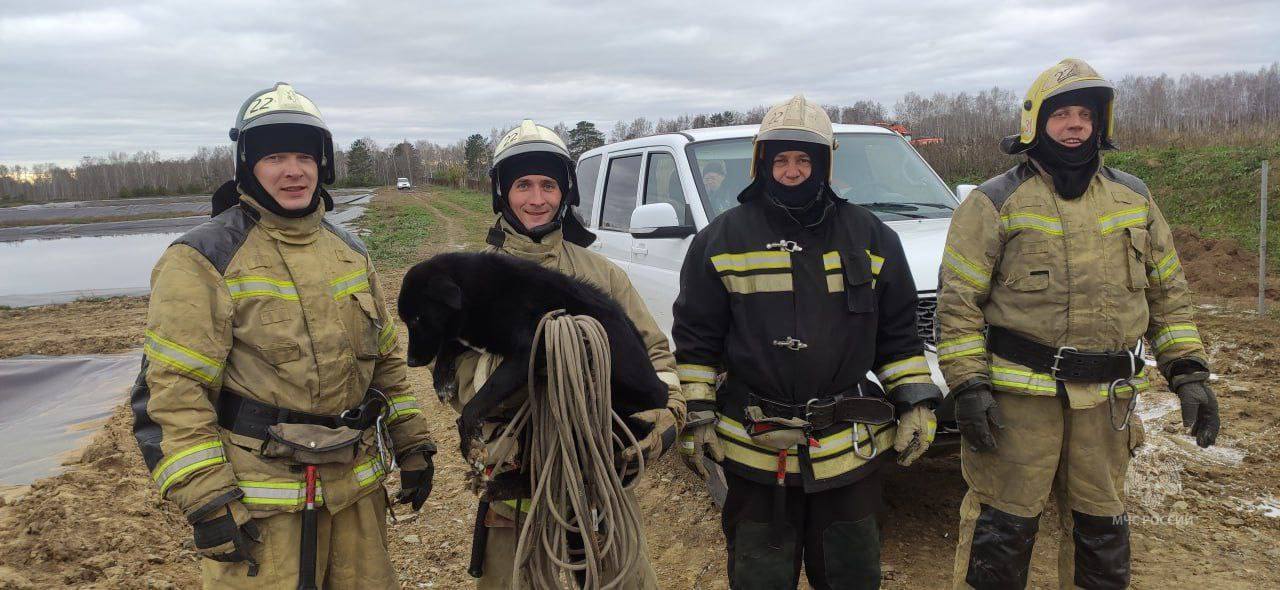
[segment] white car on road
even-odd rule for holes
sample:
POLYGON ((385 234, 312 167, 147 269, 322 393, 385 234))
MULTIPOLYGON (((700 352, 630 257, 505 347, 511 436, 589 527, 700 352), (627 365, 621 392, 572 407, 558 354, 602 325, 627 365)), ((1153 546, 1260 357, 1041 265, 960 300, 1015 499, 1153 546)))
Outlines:
MULTIPOLYGON (((578 160, 577 173, 582 201, 577 211, 599 238, 591 247, 623 268, 662 329, 670 336, 673 319, 672 307, 679 291, 679 272, 693 234, 729 208, 737 205, 736 195, 747 185, 755 125, 687 130, 619 142, 585 152, 578 160)), ((947 391, 936 362, 934 319, 938 272, 952 212, 972 185, 961 185, 954 194, 902 136, 881 127, 837 124, 834 129, 839 148, 835 152, 832 188, 845 199, 870 209, 900 235, 919 294, 918 327, 936 383, 947 391)), ((939 418, 949 419, 948 407, 939 418)))

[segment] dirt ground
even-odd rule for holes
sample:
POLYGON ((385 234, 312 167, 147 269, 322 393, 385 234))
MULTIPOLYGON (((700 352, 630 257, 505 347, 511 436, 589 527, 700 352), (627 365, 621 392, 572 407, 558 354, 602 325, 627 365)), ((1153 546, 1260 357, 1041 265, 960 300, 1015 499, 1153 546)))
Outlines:
MULTIPOLYGON (((1127 488, 1133 524, 1134 588, 1251 588, 1280 586, 1280 492, 1280 409, 1276 406, 1280 372, 1266 364, 1275 360, 1280 322, 1251 313, 1252 300, 1239 290, 1220 291, 1211 285, 1246 282, 1235 273, 1228 278, 1193 276, 1193 283, 1201 289, 1199 322, 1219 378, 1215 383, 1223 414, 1223 433, 1214 449, 1200 450, 1182 433, 1175 396, 1161 389, 1144 396, 1139 412, 1146 424, 1147 442, 1134 460, 1127 488)), ((132 438, 128 413, 123 404, 101 433, 57 476, 36 482, 24 495, 0 505, 0 589, 73 586, 88 588, 197 588, 198 567, 186 523, 155 491, 132 438)), ((469 588, 465 569, 476 500, 465 488, 451 410, 436 401, 426 370, 412 370, 410 375, 440 444, 435 490, 423 511, 390 526, 392 554, 406 588, 469 588)), ((940 456, 892 473, 887 477, 883 559, 886 588, 943 587, 949 583, 959 501, 965 489, 955 456, 940 456)), ((716 509, 697 481, 670 455, 649 472, 638 488, 651 557, 665 588, 725 588, 724 542, 716 509)), ((109 352, 137 346, 145 317, 145 300, 132 298, 0 311, 1 355, 109 352)), ((422 247, 421 255, 480 243, 482 221, 474 211, 420 188, 410 193, 383 192, 374 204, 381 208, 421 203, 446 221, 443 230, 422 247)), ((1042 522, 1033 564, 1032 588, 1055 587, 1056 519, 1051 508, 1042 522)), ((393 301, 403 269, 381 270, 393 301)), ((1224 267, 1222 261, 1201 265, 1185 254, 1186 265, 1193 274, 1224 267)), ((1204 243, 1187 235, 1188 247, 1204 243)))

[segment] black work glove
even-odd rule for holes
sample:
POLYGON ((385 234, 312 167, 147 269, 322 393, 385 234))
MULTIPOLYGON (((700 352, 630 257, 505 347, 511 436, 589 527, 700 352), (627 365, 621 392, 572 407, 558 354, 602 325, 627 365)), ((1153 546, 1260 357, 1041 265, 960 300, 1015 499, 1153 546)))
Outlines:
POLYGON ((1203 448, 1208 448, 1214 444, 1220 428, 1220 419, 1216 396, 1208 386, 1208 372, 1197 371, 1171 376, 1170 383, 1181 403, 1181 411, 1184 427, 1189 427, 1191 435, 1195 437, 1198 445, 1203 448))
POLYGON ((221 506, 220 515, 193 523, 194 544, 197 552, 203 557, 222 562, 248 562, 250 569, 249 576, 257 575, 258 565, 251 555, 252 544, 260 541, 260 531, 251 518, 247 509, 242 503, 237 500, 221 506))
POLYGON ((992 428, 1001 429, 1002 425, 998 416, 998 405, 992 395, 990 387, 985 384, 978 384, 965 389, 956 394, 955 418, 963 439, 974 451, 985 452, 995 449, 997 445, 992 428))
POLYGON ((428 498, 432 489, 432 483, 434 472, 433 456, 437 450, 433 444, 429 444, 406 454, 400 461, 400 469, 401 489, 396 493, 395 504, 411 504, 412 510, 418 512, 428 498))

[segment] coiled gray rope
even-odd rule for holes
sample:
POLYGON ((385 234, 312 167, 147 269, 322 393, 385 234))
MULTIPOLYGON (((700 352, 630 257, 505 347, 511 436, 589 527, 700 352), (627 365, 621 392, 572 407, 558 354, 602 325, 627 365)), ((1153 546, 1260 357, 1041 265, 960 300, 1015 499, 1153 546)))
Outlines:
MULTIPOLYGON (((609 590, 637 577, 640 552, 644 550, 642 521, 630 490, 645 469, 642 456, 631 485, 624 486, 614 460, 618 450, 637 444, 634 436, 611 407, 610 377, 611 361, 607 336, 599 322, 589 316, 570 316, 559 310, 542 317, 533 340, 545 346, 547 363, 545 387, 536 387, 536 351, 531 357, 528 380, 529 394, 501 435, 511 441, 528 424, 527 470, 532 482, 531 508, 521 525, 515 557, 515 588, 581 588, 609 590), (583 545, 580 551, 571 547, 571 538, 583 545), (626 440, 612 433, 616 423, 626 440)), ((492 464, 500 465, 510 459, 514 445, 505 445, 505 453, 492 464)))

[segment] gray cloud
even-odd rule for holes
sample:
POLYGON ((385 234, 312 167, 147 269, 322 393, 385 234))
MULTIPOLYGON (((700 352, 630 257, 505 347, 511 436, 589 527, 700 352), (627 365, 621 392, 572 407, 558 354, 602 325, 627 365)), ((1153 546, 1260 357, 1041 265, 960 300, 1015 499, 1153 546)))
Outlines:
POLYGON ((605 127, 620 119, 664 117, 775 102, 799 91, 828 104, 876 98, 890 106, 905 92, 973 91, 997 85, 1020 93, 1039 71, 1067 55, 1085 58, 1106 75, 1198 72, 1209 74, 1262 67, 1280 58, 1280 6, 1268 1, 1221 0, 1211 4, 1146 0, 1049 6, 1034 2, 926 1, 822 2, 701 2, 656 0, 642 3, 512 2, 271 2, 176 2, 8 2, 0 11, 0 68, 6 80, 0 96, 0 163, 67 162, 116 150, 155 149, 166 155, 186 155, 199 146, 223 144, 236 108, 250 92, 287 79, 319 104, 341 145, 366 134, 386 143, 404 138, 449 142, 530 116, 545 122, 592 120, 605 127))

